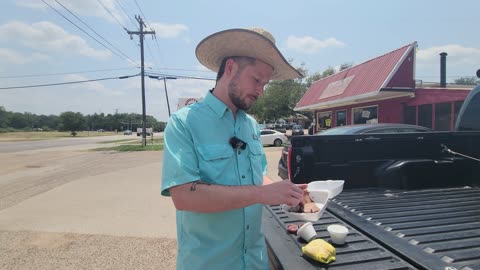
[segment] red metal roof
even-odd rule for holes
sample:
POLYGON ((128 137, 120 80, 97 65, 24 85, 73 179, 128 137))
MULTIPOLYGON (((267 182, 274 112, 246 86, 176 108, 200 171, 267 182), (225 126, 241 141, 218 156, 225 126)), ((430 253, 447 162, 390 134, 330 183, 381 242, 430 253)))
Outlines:
POLYGON ((326 102, 333 103, 337 100, 341 101, 347 98, 369 94, 374 94, 379 92, 383 89, 414 88, 414 65, 416 42, 410 44, 388 53, 342 71, 330 76, 314 82, 297 104, 294 110, 314 110, 316 106, 326 102))

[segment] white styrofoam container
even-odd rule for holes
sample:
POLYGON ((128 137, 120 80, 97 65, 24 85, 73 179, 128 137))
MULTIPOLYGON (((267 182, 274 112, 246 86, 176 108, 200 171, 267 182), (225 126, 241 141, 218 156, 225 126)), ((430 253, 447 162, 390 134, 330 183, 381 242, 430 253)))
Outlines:
POLYGON ((310 193, 312 200, 314 200, 312 196, 313 195, 314 197, 315 191, 324 190, 325 190, 329 192, 329 197, 327 198, 333 198, 339 194, 343 191, 344 180, 327 180, 323 181, 314 181, 309 183, 307 189, 310 193))
POLYGON ((282 205, 282 209, 285 213, 285 214, 291 218, 300 220, 309 221, 316 221, 320 219, 320 218, 323 214, 327 206, 329 196, 329 192, 325 190, 319 190, 314 192, 315 196, 313 197, 312 198, 312 193, 310 193, 310 197, 320 210, 319 212, 313 213, 301 213, 291 212, 289 211, 290 207, 290 206, 284 204, 282 205))

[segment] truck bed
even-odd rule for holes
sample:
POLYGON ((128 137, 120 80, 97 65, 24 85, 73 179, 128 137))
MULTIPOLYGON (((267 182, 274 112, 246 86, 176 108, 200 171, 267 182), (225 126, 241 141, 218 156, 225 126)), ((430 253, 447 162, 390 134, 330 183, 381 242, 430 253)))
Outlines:
POLYGON ((287 234, 285 228, 288 223, 300 224, 304 221, 293 220, 286 216, 278 205, 268 206, 264 214, 264 225, 272 266, 277 269, 452 269, 459 269, 463 270, 480 269, 480 188, 465 187, 455 188, 412 190, 408 191, 376 188, 345 190, 328 204, 327 210, 319 221, 313 223, 319 238, 330 240, 326 228, 330 224, 345 224, 350 230, 346 245, 337 247, 337 260, 327 265, 315 262, 301 255, 301 247, 306 244, 295 235, 287 234))

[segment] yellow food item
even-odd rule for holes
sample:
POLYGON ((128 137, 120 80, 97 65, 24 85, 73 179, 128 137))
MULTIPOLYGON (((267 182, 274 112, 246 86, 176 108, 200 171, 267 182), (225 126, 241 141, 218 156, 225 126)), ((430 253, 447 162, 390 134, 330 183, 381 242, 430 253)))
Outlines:
POLYGON ((328 264, 336 259, 336 251, 334 247, 323 239, 315 239, 306 245, 302 247, 302 252, 309 257, 317 261, 328 264))

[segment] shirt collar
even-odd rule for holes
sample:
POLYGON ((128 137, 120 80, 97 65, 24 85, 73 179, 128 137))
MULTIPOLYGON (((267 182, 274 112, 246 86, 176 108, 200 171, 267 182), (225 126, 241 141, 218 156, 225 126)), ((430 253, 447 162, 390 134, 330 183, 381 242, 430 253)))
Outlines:
MULTIPOLYGON (((223 117, 223 116, 226 112, 230 110, 226 104, 215 96, 212 93, 213 90, 209 90, 205 98, 205 103, 217 114, 219 118, 223 117)), ((237 117, 241 117, 244 118, 246 114, 243 110, 239 109, 237 112, 237 117)))

